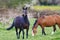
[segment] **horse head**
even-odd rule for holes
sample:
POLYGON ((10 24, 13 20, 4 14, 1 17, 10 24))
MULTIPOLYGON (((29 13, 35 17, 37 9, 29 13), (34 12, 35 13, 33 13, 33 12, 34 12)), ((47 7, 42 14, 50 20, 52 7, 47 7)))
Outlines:
POLYGON ((23 9, 23 15, 22 15, 26 24, 30 25, 27 14, 27 11, 28 7, 24 6, 23 9))
POLYGON ((36 20, 32 29, 32 36, 33 36, 37 33, 37 29, 38 25, 37 20, 36 20))

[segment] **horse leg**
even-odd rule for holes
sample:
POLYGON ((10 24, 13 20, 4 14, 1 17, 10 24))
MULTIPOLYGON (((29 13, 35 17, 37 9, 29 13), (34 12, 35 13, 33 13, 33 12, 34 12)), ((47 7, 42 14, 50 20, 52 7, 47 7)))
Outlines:
POLYGON ((19 39, 18 32, 18 30, 15 26, 16 31, 17 39, 19 39))
POLYGON ((56 30, 56 26, 55 25, 53 26, 54 30, 53 29, 54 33, 56 30))
POLYGON ((23 38, 24 40, 24 29, 22 29, 23 38))
POLYGON ((43 34, 46 35, 46 34, 44 30, 44 26, 42 29, 42 36, 43 34))
POLYGON ((26 38, 28 38, 28 29, 26 29, 26 38))
POLYGON ((19 31, 19 37, 20 39, 21 28, 19 31))
POLYGON ((53 29, 52 36, 56 30, 56 26, 54 24, 53 29))

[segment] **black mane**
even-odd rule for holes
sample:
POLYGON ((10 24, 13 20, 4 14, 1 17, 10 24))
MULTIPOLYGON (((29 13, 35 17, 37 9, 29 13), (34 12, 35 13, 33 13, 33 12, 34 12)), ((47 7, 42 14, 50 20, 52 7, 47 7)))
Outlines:
POLYGON ((36 19, 35 22, 33 25, 33 27, 36 25, 37 21, 36 19))

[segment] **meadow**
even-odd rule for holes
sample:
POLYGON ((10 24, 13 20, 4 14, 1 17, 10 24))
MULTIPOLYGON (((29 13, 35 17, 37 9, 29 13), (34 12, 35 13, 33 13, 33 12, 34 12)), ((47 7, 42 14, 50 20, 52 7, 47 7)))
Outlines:
MULTIPOLYGON (((32 31, 32 27, 34 23, 34 21, 37 19, 32 18, 30 20, 29 18, 30 24, 29 33, 28 40, 56 40, 60 40, 60 30, 56 24, 56 27, 57 29, 54 35, 51 35, 51 33, 53 29, 52 27, 47 27, 46 26, 45 31, 47 35, 42 35, 41 27, 39 25, 37 29, 37 34, 33 37, 31 33, 32 31)), ((15 32, 15 29, 14 28, 9 31, 8 31, 5 29, 11 25, 8 25, 8 24, 3 27, 2 26, 0 22, 0 40, 17 40, 15 32)), ((21 31, 20 40, 22 40, 22 33, 21 31)), ((25 39, 23 40, 27 40, 26 38, 26 34, 25 36, 25 39)), ((12 19, 11 22, 12 24, 12 19)), ((24 31, 25 31, 25 30, 24 29, 24 31)))
POLYGON ((45 6, 41 5, 43 6, 33 6, 34 10, 50 10, 55 11, 58 10, 56 11, 60 10, 60 6, 52 6, 54 5, 50 6, 45 6))

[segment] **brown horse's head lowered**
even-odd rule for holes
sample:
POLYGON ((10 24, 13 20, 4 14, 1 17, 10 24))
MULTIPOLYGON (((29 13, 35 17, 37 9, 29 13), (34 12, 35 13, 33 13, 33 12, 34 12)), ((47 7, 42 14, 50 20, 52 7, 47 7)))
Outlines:
POLYGON ((36 20, 33 26, 32 31, 32 36, 34 36, 37 32, 37 28, 38 24, 36 24, 37 22, 37 20, 36 20))

